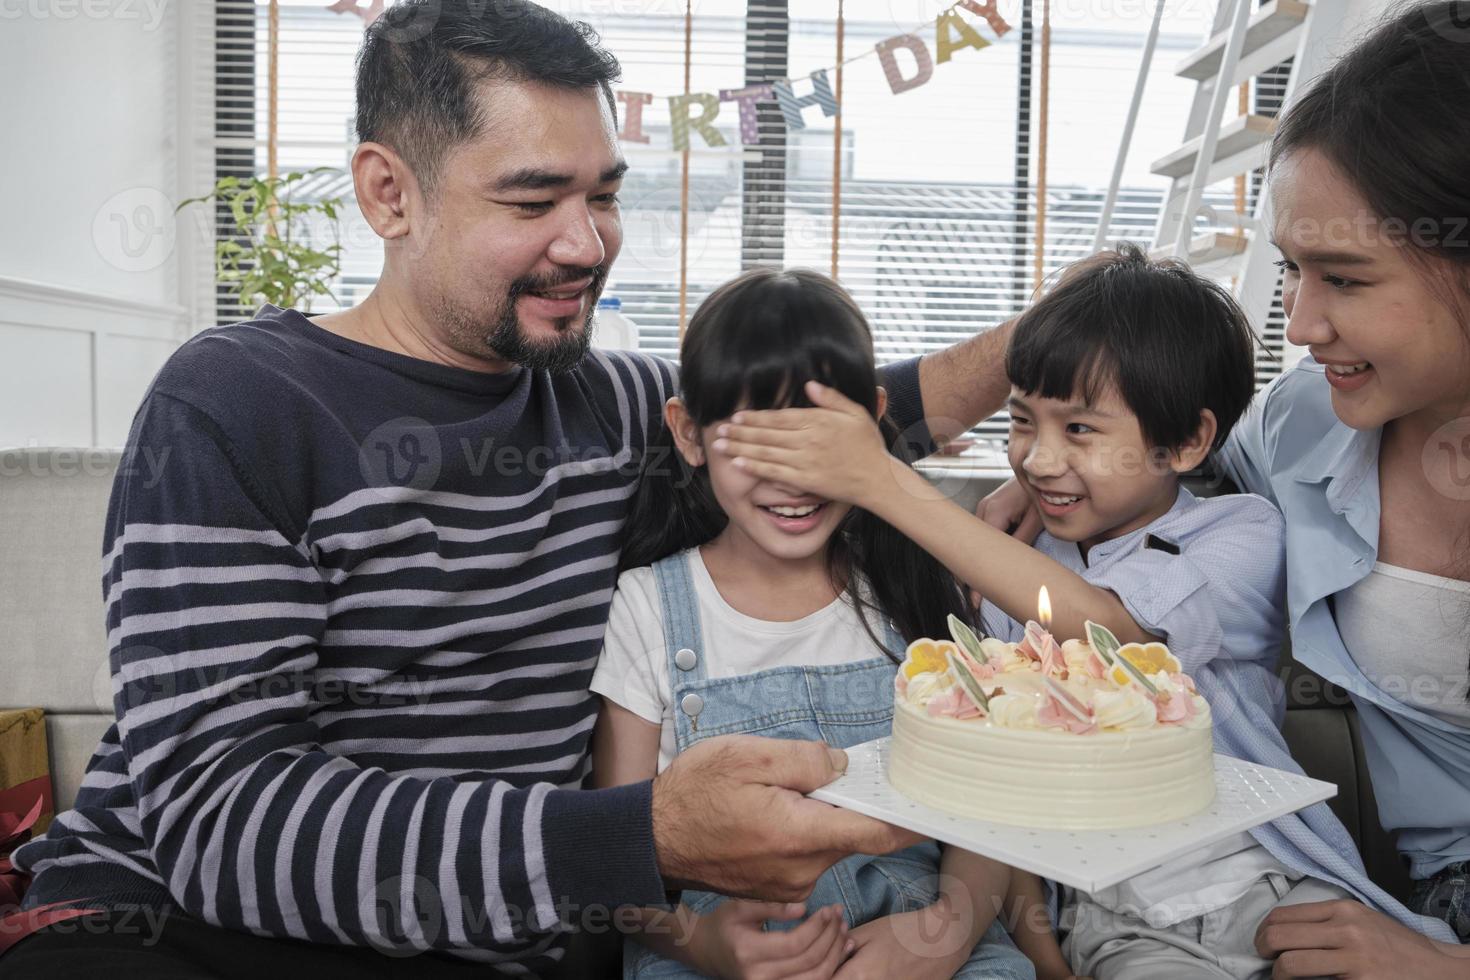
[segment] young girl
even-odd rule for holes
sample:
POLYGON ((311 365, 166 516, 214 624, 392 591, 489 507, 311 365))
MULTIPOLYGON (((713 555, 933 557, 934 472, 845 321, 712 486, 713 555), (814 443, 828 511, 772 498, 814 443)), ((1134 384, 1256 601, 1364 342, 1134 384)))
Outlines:
MULTIPOLYGON (((1012 384, 1009 457, 1018 482, 1040 513, 1045 529, 1031 549, 943 498, 912 470, 888 465, 870 421, 837 394, 809 385, 817 411, 737 414, 713 445, 751 479, 772 480, 854 502, 913 537, 986 598, 981 623, 1001 639, 1018 640, 1043 584, 1050 590, 1058 636, 1082 636, 1084 619, 1104 623, 1124 641, 1166 641, 1212 707, 1216 751, 1299 773, 1279 732, 1285 697, 1275 666, 1284 633, 1284 535, 1281 515, 1267 500, 1247 493, 1200 500, 1180 485, 1180 475, 1200 465, 1225 439, 1253 396, 1253 337, 1243 315, 1224 291, 1173 263, 1153 263, 1134 246, 1078 263, 1016 323, 1005 366, 1012 384)), ((1226 840, 1100 893, 1069 896, 1066 948, 1073 970, 1099 978, 1257 977, 1273 967, 1256 949, 1256 928, 1270 912, 1283 906, 1350 898, 1382 909, 1409 925, 1424 924, 1366 878, 1350 836, 1324 803, 1226 840)))
MULTIPOLYGON (((666 405, 667 459, 652 450, 625 534, 621 574, 592 688, 605 699, 593 740, 594 782, 602 787, 648 779, 699 739, 740 733, 824 741, 845 748, 889 733, 893 680, 907 642, 924 635, 945 635, 947 615, 973 618, 964 594, 939 564, 879 519, 843 503, 747 475, 706 451, 714 428, 741 408, 805 405, 802 384, 815 379, 849 396, 870 421, 883 418, 886 395, 877 385, 870 332, 858 307, 836 283, 814 272, 754 270, 716 290, 693 316, 681 349, 682 395, 666 405)), ((1035 973, 995 919, 1011 875, 1004 865, 930 842, 889 856, 849 856, 823 875, 806 907, 749 902, 686 890, 675 913, 644 909, 636 940, 626 943, 626 977, 767 975, 829 977, 840 964, 861 976, 1024 978, 1035 973)))

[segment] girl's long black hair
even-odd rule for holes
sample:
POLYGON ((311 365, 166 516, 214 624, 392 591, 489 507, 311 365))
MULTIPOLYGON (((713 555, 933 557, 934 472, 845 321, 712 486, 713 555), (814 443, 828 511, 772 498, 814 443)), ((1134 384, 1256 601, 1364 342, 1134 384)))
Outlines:
MULTIPOLYGON (((802 388, 811 379, 833 388, 877 415, 877 376, 870 329, 855 301, 834 280, 814 271, 758 268, 745 273, 714 291, 692 317, 680 350, 682 399, 690 417, 701 429, 740 410, 811 406, 802 388)), ((835 589, 848 591, 870 635, 897 662, 903 651, 888 650, 873 629, 866 612, 888 617, 905 640, 948 636, 947 616, 952 613, 968 623, 974 620, 967 593, 937 560, 881 519, 853 507, 828 543, 828 567, 835 589), (867 584, 870 594, 855 586, 854 577, 867 584)), ((644 565, 715 539, 726 526, 727 518, 714 497, 706 466, 690 467, 677 451, 667 425, 649 451, 623 538, 619 571, 644 565)), ((887 444, 908 463, 905 441, 891 421, 885 417, 877 419, 887 444)))

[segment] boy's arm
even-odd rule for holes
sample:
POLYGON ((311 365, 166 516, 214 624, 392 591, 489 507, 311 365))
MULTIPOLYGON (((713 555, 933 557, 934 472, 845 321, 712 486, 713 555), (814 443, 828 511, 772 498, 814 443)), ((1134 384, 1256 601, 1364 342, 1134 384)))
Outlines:
POLYGON ((806 391, 818 408, 759 412, 741 411, 720 428, 712 449, 734 458, 734 465, 757 478, 795 486, 821 496, 848 501, 878 516, 926 550, 971 588, 1018 622, 1036 617, 1038 591, 1045 584, 1052 600, 1052 631, 1061 637, 1083 637, 1087 619, 1105 625, 1123 642, 1146 642, 1159 639, 1137 624, 1114 592, 1092 585, 1066 567, 961 508, 909 466, 887 454, 876 426, 866 410, 835 391, 812 383, 806 391))
POLYGON ((1023 622, 1036 618, 1039 588, 1047 586, 1053 612, 1051 631, 1062 637, 1084 637, 1087 620, 1105 625, 1124 643, 1160 640, 1138 624, 1115 592, 1092 584, 1053 559, 983 521, 948 498, 914 470, 895 460, 887 467, 888 480, 874 479, 874 489, 858 504, 894 526, 946 566, 951 572, 1013 619, 1023 622))

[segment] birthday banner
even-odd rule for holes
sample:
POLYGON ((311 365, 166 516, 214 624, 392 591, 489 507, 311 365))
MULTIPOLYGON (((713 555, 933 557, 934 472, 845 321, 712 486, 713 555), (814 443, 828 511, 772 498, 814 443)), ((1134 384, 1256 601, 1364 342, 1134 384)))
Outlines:
MULTIPOLYGON (((738 103, 740 140, 743 146, 758 142, 758 106, 775 102, 790 130, 806 129, 802 111, 816 105, 826 118, 838 115, 839 105, 828 78, 838 65, 809 72, 810 93, 798 96, 794 88, 798 75, 744 88, 666 96, 670 111, 673 150, 691 150, 692 134, 698 134, 706 147, 724 147, 728 143, 714 125, 725 103, 738 103)), ((981 17, 998 39, 1012 29, 996 9, 996 0, 959 0, 932 21, 910 33, 897 35, 880 42, 872 49, 842 62, 842 67, 876 55, 892 92, 896 95, 915 90, 933 79, 935 65, 949 63, 956 52, 969 48, 981 51, 992 43, 959 14, 962 9, 981 17), (932 27, 934 34, 933 52, 921 33, 932 27), (900 64, 900 52, 906 52, 911 65, 900 64)), ((627 143, 649 144, 652 138, 642 130, 644 108, 655 101, 654 93, 619 89, 615 98, 624 105, 621 139, 627 143)), ((368 25, 383 13, 383 0, 374 0, 364 8, 355 0, 339 0, 328 8, 337 13, 355 13, 368 25)))

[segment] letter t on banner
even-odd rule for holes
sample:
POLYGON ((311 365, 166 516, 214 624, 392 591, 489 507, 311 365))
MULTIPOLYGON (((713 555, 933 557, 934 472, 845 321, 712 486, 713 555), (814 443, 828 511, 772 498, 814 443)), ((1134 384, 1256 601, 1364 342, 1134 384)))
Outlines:
POLYGON ((772 87, 767 84, 749 86, 739 90, 721 90, 719 96, 721 101, 735 101, 739 103, 740 135, 742 144, 749 145, 759 142, 758 115, 758 102, 769 101, 772 96, 772 87))
POLYGON ((778 81, 773 84, 774 93, 788 128, 795 130, 806 128, 801 112, 805 107, 816 105, 820 106, 825 117, 835 117, 838 113, 838 102, 829 84, 826 70, 818 70, 809 75, 814 87, 811 94, 797 98, 789 81, 778 81))
POLYGON ((712 124, 720 111, 718 98, 713 93, 693 93, 669 97, 673 146, 675 150, 684 151, 690 148, 690 128, 696 129, 709 147, 719 147, 727 145, 724 138, 712 124), (690 117, 690 105, 702 105, 704 112, 697 118, 690 117))
POLYGON ((924 85, 932 78, 934 65, 931 54, 923 40, 915 35, 899 35, 880 42, 876 47, 885 75, 894 94, 900 94, 924 85), (917 74, 911 79, 904 78, 894 53, 897 48, 905 48, 913 52, 917 65, 917 74))

